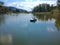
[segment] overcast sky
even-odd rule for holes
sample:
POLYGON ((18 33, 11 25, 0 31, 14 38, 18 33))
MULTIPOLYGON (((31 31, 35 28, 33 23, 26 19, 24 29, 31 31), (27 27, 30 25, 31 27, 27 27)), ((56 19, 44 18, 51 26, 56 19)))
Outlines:
POLYGON ((56 5, 57 3, 56 4, 57 0, 0 0, 1 1, 3 1, 4 2, 6 6, 11 6, 19 8, 25 9, 29 11, 34 7, 37 5, 44 3, 47 3, 51 5, 52 4, 56 5))

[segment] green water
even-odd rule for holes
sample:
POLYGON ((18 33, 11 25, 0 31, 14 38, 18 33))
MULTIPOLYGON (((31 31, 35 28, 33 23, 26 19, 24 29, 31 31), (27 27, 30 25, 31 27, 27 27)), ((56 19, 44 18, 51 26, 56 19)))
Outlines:
MULTIPOLYGON (((42 15, 37 15, 29 13, 30 14, 21 14, 23 13, 19 14, 15 14, 11 13, 13 14, 4 14, 0 15, 0 38, 2 36, 3 37, 4 36, 9 38, 9 37, 13 38, 10 40, 12 41, 8 43, 10 44, 2 43, 1 38, 0 41, 0 45, 60 45, 60 17, 59 16, 55 17, 48 15, 50 16, 42 15), (31 19, 35 17, 37 20, 34 22, 30 22, 31 19), (5 36, 8 35, 10 36, 5 36)), ((6 41, 6 40, 5 39, 5 41, 6 41)))

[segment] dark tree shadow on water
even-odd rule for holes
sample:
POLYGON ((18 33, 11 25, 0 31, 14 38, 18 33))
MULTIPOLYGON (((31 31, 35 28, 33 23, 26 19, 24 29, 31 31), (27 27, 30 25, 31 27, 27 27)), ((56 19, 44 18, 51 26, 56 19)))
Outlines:
POLYGON ((60 30, 60 16, 59 14, 56 18, 55 25, 57 28, 59 32, 60 30))

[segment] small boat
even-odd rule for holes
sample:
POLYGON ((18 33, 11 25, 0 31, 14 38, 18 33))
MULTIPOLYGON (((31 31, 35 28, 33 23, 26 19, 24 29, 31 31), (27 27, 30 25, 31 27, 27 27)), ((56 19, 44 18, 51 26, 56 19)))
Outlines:
POLYGON ((30 22, 36 22, 38 20, 34 18, 35 19, 31 19, 30 22))

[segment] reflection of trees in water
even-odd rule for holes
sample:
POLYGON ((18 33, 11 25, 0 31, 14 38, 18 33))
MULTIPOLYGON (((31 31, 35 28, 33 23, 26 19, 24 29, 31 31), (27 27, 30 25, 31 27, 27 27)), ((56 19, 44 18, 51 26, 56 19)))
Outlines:
POLYGON ((4 17, 3 13, 1 16, 0 14, 0 24, 3 24, 5 20, 4 17))
MULTIPOLYGON (((35 16, 38 20, 42 20, 42 21, 48 21, 48 20, 52 20, 54 18, 56 21, 55 21, 55 24, 58 30, 60 30, 60 15, 55 15, 54 17, 53 15, 44 15, 44 14, 33 14, 33 16, 35 16)), ((1 24, 5 23, 5 17, 4 16, 5 16, 5 14, 2 14, 0 15, 0 26, 1 24)), ((13 14, 7 14, 7 15, 13 15, 13 14)), ((14 14, 15 15, 15 14, 14 14)), ((16 14, 17 15, 17 14, 16 14)))
POLYGON ((34 17, 35 15, 38 20, 42 20, 45 21, 43 20, 48 21, 49 18, 50 20, 54 17, 52 15, 48 15, 42 14, 34 14, 33 13, 34 17))
POLYGON ((55 24, 58 30, 60 30, 60 16, 59 14, 56 18, 56 20, 55 24))
POLYGON ((41 14, 34 14, 33 13, 34 17, 35 15, 38 20, 47 21, 53 19, 57 20, 55 22, 55 24, 58 30, 60 30, 60 15, 54 15, 56 16, 51 15, 47 15, 41 14))

